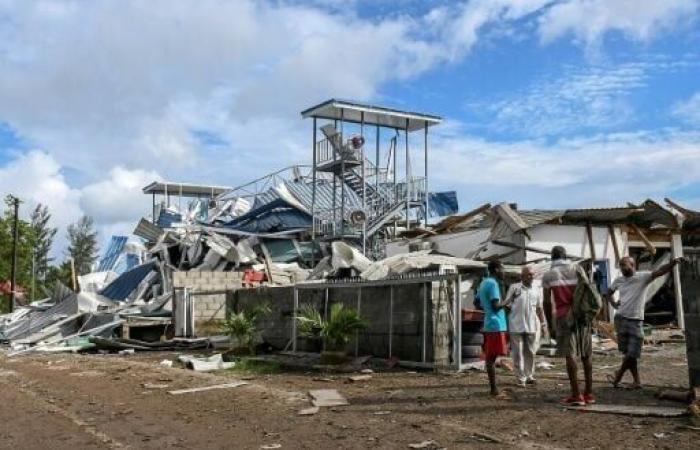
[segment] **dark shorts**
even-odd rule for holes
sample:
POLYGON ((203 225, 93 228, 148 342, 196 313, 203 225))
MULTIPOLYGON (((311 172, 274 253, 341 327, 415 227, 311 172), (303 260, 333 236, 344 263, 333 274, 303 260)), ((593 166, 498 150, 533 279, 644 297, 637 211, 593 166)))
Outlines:
POLYGON ((639 320, 628 319, 622 316, 616 315, 614 320, 615 328, 617 335, 618 348, 621 353, 628 357, 636 358, 640 357, 643 344, 643 321, 639 320))
POLYGON ((562 357, 571 356, 585 358, 592 356, 592 325, 574 327, 570 327, 564 318, 557 318, 556 325, 557 356, 562 357))
POLYGON ((483 332, 484 336, 483 353, 484 359, 489 360, 494 360, 498 357, 508 355, 508 332, 483 332))

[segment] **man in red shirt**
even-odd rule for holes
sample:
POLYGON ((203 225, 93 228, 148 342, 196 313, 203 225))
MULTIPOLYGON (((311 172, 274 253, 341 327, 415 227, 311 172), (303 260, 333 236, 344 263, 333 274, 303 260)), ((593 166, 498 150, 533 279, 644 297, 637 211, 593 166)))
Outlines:
POLYGON ((557 355, 565 357, 568 376, 571 387, 571 396, 563 399, 562 403, 568 405, 583 406, 596 402, 592 390, 592 331, 590 325, 575 325, 570 313, 576 288, 578 281, 576 267, 566 259, 566 250, 561 246, 554 246, 551 252, 552 265, 550 270, 542 278, 543 294, 543 301, 545 309, 551 311, 553 300, 554 306, 554 317, 557 347, 557 355), (578 369, 576 357, 580 357, 584 370, 585 388, 582 396, 578 384, 578 369))

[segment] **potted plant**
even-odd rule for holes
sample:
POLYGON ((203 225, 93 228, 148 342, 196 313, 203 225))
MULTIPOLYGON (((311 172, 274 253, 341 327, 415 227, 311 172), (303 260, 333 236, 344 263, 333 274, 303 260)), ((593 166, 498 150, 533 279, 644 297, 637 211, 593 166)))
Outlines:
POLYGON ((329 317, 325 320, 319 312, 309 305, 302 307, 296 317, 299 334, 306 337, 321 337, 323 344, 323 350, 321 354, 321 364, 339 364, 345 361, 347 356, 345 347, 356 332, 369 326, 360 316, 356 310, 349 308, 345 308, 340 302, 332 305, 329 317))
POLYGON ((257 323, 260 316, 270 312, 270 308, 266 305, 260 305, 250 310, 242 310, 238 312, 229 313, 223 324, 223 330, 231 339, 232 352, 237 355, 254 354, 254 349, 253 344, 258 333, 257 328, 257 323))

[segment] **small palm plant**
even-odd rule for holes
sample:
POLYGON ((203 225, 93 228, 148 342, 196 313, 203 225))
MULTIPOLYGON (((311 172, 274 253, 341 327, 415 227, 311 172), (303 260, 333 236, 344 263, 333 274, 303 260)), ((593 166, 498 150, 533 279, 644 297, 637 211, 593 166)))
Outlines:
POLYGON ((356 310, 349 308, 345 308, 340 302, 332 305, 329 319, 324 319, 318 311, 309 305, 302 307, 296 317, 298 324, 298 330, 302 336, 313 337, 320 337, 323 341, 325 349, 331 351, 342 351, 353 336, 355 332, 364 329, 368 326, 367 322, 362 319, 356 310))
POLYGON ((254 341, 257 334, 257 324, 258 320, 261 315, 267 314, 272 310, 266 305, 260 305, 250 310, 242 310, 236 313, 234 312, 229 314, 223 324, 223 330, 238 347, 246 347, 252 355, 254 341))

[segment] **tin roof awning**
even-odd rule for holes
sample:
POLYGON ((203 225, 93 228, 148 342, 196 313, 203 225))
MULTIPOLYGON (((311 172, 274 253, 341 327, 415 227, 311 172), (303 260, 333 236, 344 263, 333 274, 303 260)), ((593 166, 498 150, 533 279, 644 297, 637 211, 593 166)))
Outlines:
POLYGON ((359 123, 363 122, 367 125, 375 125, 410 131, 422 130, 425 126, 433 126, 442 122, 442 118, 438 116, 414 112, 404 111, 350 101, 331 99, 301 112, 303 118, 314 117, 333 120, 338 120, 342 119, 349 122, 359 123))
POLYGON ((191 197, 206 196, 216 197, 233 189, 230 187, 192 184, 188 183, 164 182, 153 182, 142 189, 144 194, 156 194, 163 195, 167 194, 175 196, 191 197))

